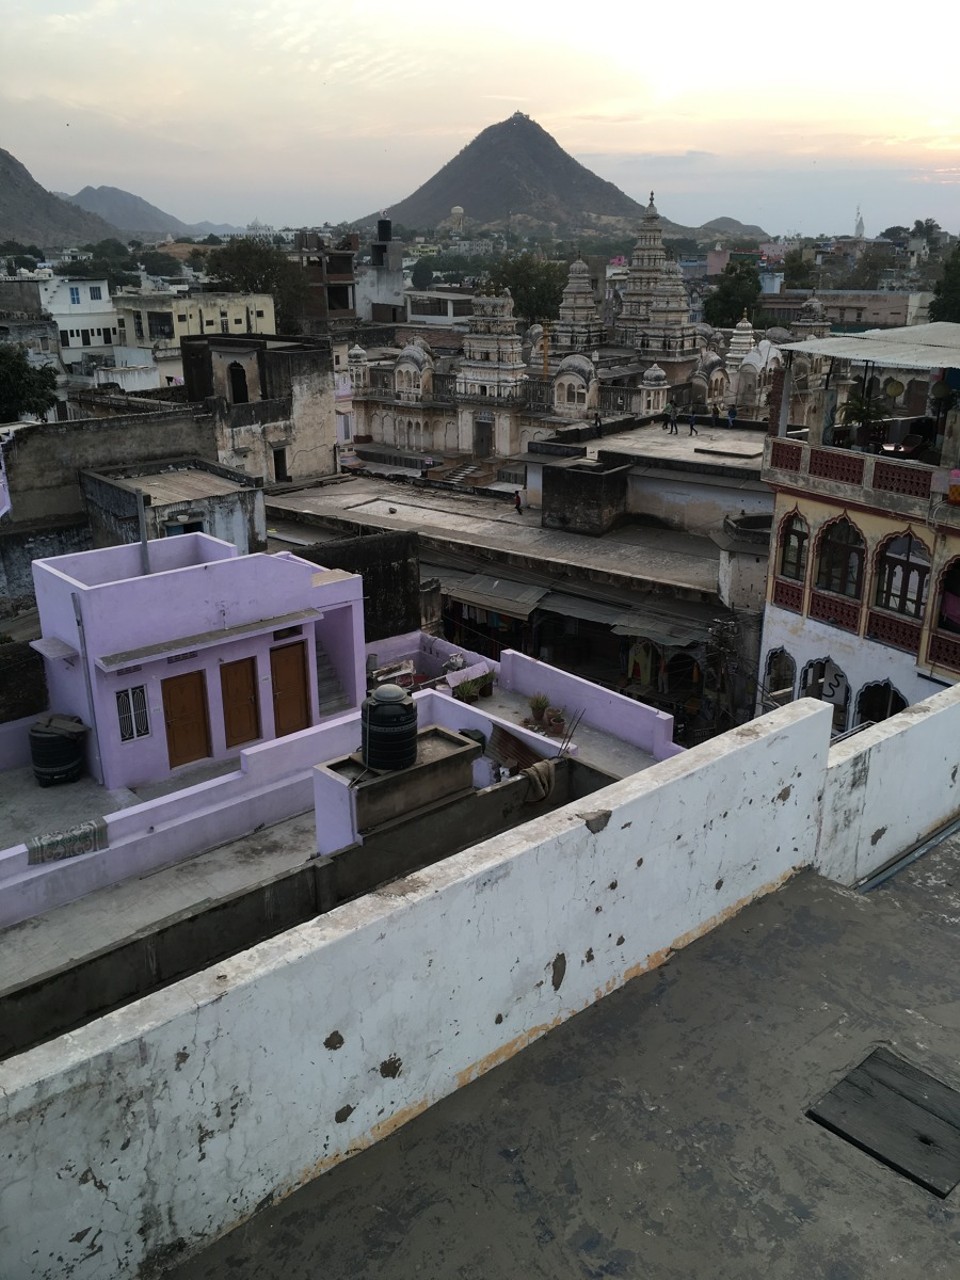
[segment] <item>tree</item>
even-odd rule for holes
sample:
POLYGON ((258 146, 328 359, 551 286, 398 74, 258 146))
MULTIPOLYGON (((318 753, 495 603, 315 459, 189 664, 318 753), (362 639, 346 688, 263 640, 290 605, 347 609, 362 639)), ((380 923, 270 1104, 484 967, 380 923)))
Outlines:
POLYGON ((759 271, 752 262, 731 262, 725 268, 715 289, 704 300, 704 319, 713 327, 733 327, 745 316, 752 317, 761 289, 759 271))
POLYGON ((182 270, 180 262, 170 254, 159 251, 140 251, 139 260, 144 269, 149 275, 158 276, 178 276, 182 274, 182 270))
POLYGON ((200 241, 201 245, 220 246, 224 243, 223 242, 222 238, 214 233, 210 233, 200 241))
POLYGON ((56 372, 51 366, 34 367, 30 363, 23 347, 10 345, 0 345, 0 422, 16 422, 25 414, 41 417, 56 403, 56 372))
POLYGON ((946 258, 941 278, 934 286, 934 296, 929 307, 929 321, 945 321, 960 323, 960 246, 946 258))
POLYGON ((568 277, 568 266, 561 262, 543 261, 530 252, 506 256, 493 266, 490 272, 490 282, 498 292, 508 287, 513 297, 515 315, 530 325, 557 318, 564 288, 568 277))
POLYGON ((276 311, 278 331, 299 332, 307 291, 299 264, 289 259, 283 251, 268 244, 243 237, 211 252, 207 264, 207 271, 227 287, 240 292, 266 293, 272 295, 276 311))
POLYGON ((880 238, 885 239, 897 244, 904 242, 910 237, 910 228, 896 224, 887 228, 880 233, 880 238))
POLYGON ((419 290, 429 289, 433 282, 434 274, 432 258, 420 257, 414 265, 411 279, 413 288, 419 290))
POLYGON ((878 246, 871 246, 864 250, 850 271, 841 278, 838 287, 848 289, 874 290, 878 288, 883 272, 891 267, 893 260, 889 250, 878 246))
POLYGON ((787 252, 783 259, 784 273, 784 287, 789 288, 803 289, 816 287, 816 268, 814 262, 804 261, 802 251, 796 249, 787 252))
POLYGON ((940 225, 933 219, 929 217, 923 220, 919 219, 915 220, 914 226, 912 232, 912 236, 916 238, 922 238, 927 241, 928 245, 932 245, 938 241, 941 231, 940 225))

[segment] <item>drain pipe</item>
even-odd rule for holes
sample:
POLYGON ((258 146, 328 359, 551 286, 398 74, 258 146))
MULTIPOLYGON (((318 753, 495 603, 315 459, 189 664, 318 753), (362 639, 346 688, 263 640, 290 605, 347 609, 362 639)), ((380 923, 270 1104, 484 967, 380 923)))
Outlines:
POLYGON ((145 577, 151 573, 150 565, 145 510, 145 495, 143 490, 137 489, 137 510, 140 544, 141 571, 145 577))
POLYGON ((103 773, 99 742, 99 737, 93 688, 89 667, 87 645, 78 592, 71 592, 71 599, 79 636, 80 652, 91 724, 92 742, 91 757, 95 767, 93 771, 98 782, 103 786, 103 773))
POLYGON ((859 893, 869 893, 915 862, 933 847, 960 831, 960 815, 946 825, 940 828, 906 853, 901 855, 855 886, 859 893))

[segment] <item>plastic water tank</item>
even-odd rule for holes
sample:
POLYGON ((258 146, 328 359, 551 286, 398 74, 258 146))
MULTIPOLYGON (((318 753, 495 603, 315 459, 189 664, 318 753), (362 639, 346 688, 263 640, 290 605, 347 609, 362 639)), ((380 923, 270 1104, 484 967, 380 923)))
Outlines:
POLYGON ((361 705, 362 744, 361 751, 364 764, 376 770, 396 770, 411 767, 417 760, 417 706, 410 694, 395 684, 386 684, 377 688, 361 705))
POLYGON ((78 717, 61 715, 48 715, 35 722, 29 732, 31 758, 35 779, 41 787, 75 781, 83 774, 85 759, 85 738, 88 728, 78 717))

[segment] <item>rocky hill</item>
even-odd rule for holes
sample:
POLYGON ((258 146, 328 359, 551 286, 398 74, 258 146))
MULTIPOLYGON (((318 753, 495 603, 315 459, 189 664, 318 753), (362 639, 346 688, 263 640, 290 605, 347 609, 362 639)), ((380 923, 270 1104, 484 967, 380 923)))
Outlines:
POLYGON ((187 224, 132 193, 110 186, 93 187, 88 185, 74 195, 65 197, 73 204, 108 221, 133 236, 163 236, 169 232, 175 236, 191 234, 187 224))
POLYGON ((518 112, 508 119, 485 129, 456 156, 411 195, 388 209, 391 218, 406 227, 429 228, 449 219, 452 206, 463 206, 472 222, 493 226, 517 218, 557 226, 603 218, 638 218, 642 207, 611 183, 600 178, 564 151, 550 134, 529 117, 518 112))
POLYGON ((241 229, 227 224, 202 223, 188 224, 132 193, 110 186, 86 186, 80 192, 65 198, 86 211, 96 214, 118 227, 122 228, 128 237, 144 238, 164 236, 168 233, 174 236, 203 236, 209 233, 230 234, 241 229))
POLYGON ((7 151, 0 149, 0 240, 14 239, 21 242, 37 244, 44 249, 55 249, 118 236, 118 227, 97 216, 59 198, 42 187, 19 161, 7 151))
MULTIPOLYGON (((451 223, 451 209, 459 205, 473 225, 530 230, 548 228, 558 232, 617 234, 634 229, 643 207, 610 182, 599 177, 563 150, 553 137, 527 115, 518 112, 508 119, 485 129, 456 156, 411 195, 387 209, 391 218, 405 228, 424 230, 451 223)), ((720 218, 701 227, 687 227, 662 218, 665 238, 689 237, 705 242, 718 237, 764 237, 768 234, 760 228, 739 223, 736 219, 720 218)))

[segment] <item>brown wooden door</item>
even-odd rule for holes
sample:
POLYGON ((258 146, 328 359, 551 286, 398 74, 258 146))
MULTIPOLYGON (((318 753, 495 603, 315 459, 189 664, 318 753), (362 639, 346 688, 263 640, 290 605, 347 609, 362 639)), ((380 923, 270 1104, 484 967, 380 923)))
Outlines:
POLYGON ((222 665, 220 669, 225 736, 225 743, 228 748, 260 739, 261 735, 257 680, 256 658, 251 657, 222 665))
POLYGON ((300 642, 273 649, 270 653, 275 727, 275 735, 279 737, 309 727, 311 723, 306 661, 306 642, 300 642))
POLYGON ((194 671, 162 680, 162 697, 167 740, 170 768, 211 756, 211 752, 205 676, 202 671, 194 671))

